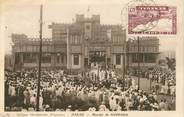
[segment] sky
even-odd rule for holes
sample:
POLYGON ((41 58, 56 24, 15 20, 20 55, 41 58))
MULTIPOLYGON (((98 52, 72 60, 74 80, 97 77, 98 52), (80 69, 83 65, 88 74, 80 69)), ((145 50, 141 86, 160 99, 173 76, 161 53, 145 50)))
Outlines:
MULTIPOLYGON (((12 0, 6 0, 3 4, 1 8, 0 16, 2 19, 2 24, 4 30, 3 35, 4 33, 4 43, 5 53, 11 53, 11 46, 12 42, 10 37, 12 33, 26 34, 29 37, 39 37, 39 18, 40 12, 39 12, 41 2, 43 5, 43 18, 44 22, 43 29, 43 37, 51 38, 51 30, 47 26, 53 22, 60 23, 72 23, 74 18, 75 18, 75 14, 87 14, 87 10, 89 7, 91 15, 92 14, 100 14, 101 22, 101 24, 121 24, 122 22, 122 17, 121 13, 122 9, 127 5, 122 1, 124 0, 110 1, 108 2, 104 0, 49 0, 37 0, 37 2, 34 1, 36 0, 17 0, 16 2, 12 0)), ((164 36, 158 38, 160 38, 160 51, 162 51, 175 50, 176 40, 174 37, 162 37, 164 36)))

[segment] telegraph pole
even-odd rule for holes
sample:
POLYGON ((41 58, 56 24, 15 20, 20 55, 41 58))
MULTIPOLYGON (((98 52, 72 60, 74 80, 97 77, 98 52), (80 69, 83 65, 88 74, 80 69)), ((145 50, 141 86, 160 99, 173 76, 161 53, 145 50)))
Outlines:
POLYGON ((42 26, 43 22, 42 19, 43 9, 43 5, 41 5, 40 8, 40 29, 39 33, 40 35, 39 36, 40 40, 40 44, 39 48, 40 46, 39 51, 39 62, 38 71, 38 75, 37 90, 37 100, 36 111, 39 111, 39 104, 40 90, 40 85, 41 71, 41 67, 42 53, 42 26))
POLYGON ((140 88, 140 48, 139 35, 137 39, 138 49, 138 54, 137 59, 138 57, 138 91, 140 88))
POLYGON ((126 41, 125 39, 123 50, 123 54, 124 52, 123 57, 123 79, 125 79, 126 69, 126 52, 127 54, 126 50, 127 52, 126 45, 127 47, 126 42, 126 41))
POLYGON ((126 68, 128 71, 129 67, 129 50, 130 40, 128 40, 126 46, 126 51, 127 63, 126 68))

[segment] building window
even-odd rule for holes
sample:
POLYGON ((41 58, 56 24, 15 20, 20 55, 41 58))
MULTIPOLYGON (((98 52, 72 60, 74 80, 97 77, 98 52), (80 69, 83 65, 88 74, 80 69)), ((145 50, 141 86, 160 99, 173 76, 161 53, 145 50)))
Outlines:
POLYGON ((88 58, 84 58, 84 66, 87 67, 88 67, 88 58))
POLYGON ((21 59, 20 58, 20 53, 15 53, 15 64, 19 64, 21 59))
POLYGON ((42 62, 45 63, 51 63, 51 54, 46 53, 44 54, 43 54, 42 58, 42 62))
POLYGON ((145 54, 145 62, 148 63, 155 63, 156 61, 156 54, 145 54))
POLYGON ((74 65, 79 65, 79 55, 74 55, 74 65))
POLYGON ((143 53, 145 51, 145 47, 143 45, 142 49, 143 53))
POLYGON ((86 25, 86 29, 89 30, 90 30, 90 25, 86 25))
POLYGON ((36 63, 37 59, 37 55, 34 53, 24 53, 23 56, 23 61, 26 63, 36 63))
POLYGON ((61 57, 60 61, 61 59, 61 63, 64 63, 64 55, 62 53, 60 57, 61 57))
POLYGON ((70 43, 73 44, 80 44, 81 42, 81 36, 78 35, 75 35, 71 36, 71 37, 70 41, 71 39, 70 43))
POLYGON ((121 63, 121 55, 119 54, 117 55, 116 56, 116 65, 120 65, 121 63))
POLYGON ((60 63, 60 54, 57 54, 57 63, 60 63))
POLYGON ((64 55, 63 54, 59 54, 58 52, 57 57, 57 63, 64 63, 64 55))

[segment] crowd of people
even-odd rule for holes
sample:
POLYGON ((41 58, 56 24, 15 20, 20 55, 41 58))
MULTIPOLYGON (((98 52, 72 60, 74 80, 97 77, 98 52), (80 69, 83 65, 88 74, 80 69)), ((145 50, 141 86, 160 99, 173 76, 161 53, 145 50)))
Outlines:
MULTIPOLYGON (((175 110, 175 100, 173 97, 170 102, 166 98, 160 99, 156 91, 151 92, 147 92, 138 88, 135 79, 128 75, 124 78, 119 74, 116 73, 115 70, 93 70, 73 76, 68 74, 63 70, 56 69, 58 70, 43 70, 42 72, 40 93, 39 96, 39 110, 42 111, 128 111, 132 110, 147 111, 154 111, 175 110)), ((35 69, 28 69, 30 70, 12 71, 5 71, 5 111, 35 111, 37 103, 37 83, 38 71, 35 69)), ((175 85, 170 82, 175 83, 174 74, 166 74, 165 72, 154 70, 149 73, 152 73, 152 79, 156 80, 164 85, 176 86, 175 85), (158 79, 154 76, 157 75, 158 79)))
POLYGON ((149 69, 142 69, 141 71, 139 70, 130 73, 131 75, 131 73, 135 76, 139 76, 140 77, 149 79, 154 83, 153 88, 156 92, 162 94, 175 96, 176 90, 176 72, 168 69, 164 69, 159 67, 157 67, 153 68, 148 70, 149 69))

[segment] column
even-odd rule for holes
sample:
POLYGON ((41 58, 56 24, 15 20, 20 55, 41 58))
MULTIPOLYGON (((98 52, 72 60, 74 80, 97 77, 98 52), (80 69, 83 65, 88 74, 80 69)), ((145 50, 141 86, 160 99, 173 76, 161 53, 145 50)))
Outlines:
POLYGON ((50 62, 51 66, 55 66, 56 64, 56 54, 51 54, 51 64, 50 62))
POLYGON ((83 68, 84 70, 84 54, 79 55, 81 56, 79 60, 81 61, 78 63, 82 63, 80 65, 82 70, 83 68))
POLYGON ((67 56, 65 52, 63 55, 63 60, 64 58, 62 65, 62 66, 67 67, 67 56))

